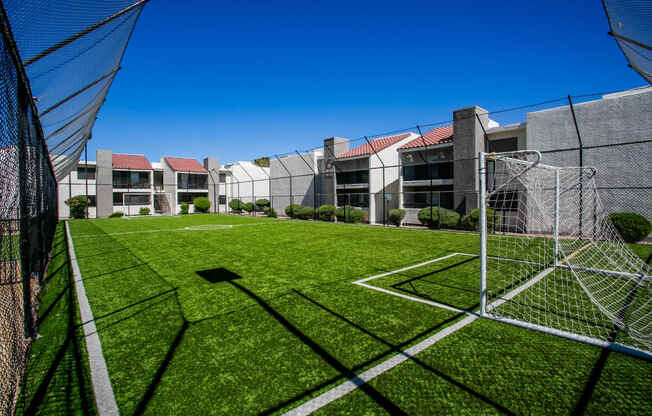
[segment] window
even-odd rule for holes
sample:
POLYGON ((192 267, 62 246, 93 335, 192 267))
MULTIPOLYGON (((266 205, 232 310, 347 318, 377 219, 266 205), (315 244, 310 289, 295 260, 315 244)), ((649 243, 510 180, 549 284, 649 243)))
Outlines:
POLYGON ((516 137, 507 138, 503 139, 489 141, 488 148, 489 146, 489 152, 507 152, 514 151, 518 150, 518 141, 516 137))
POLYGON ((87 197, 89 201, 88 206, 91 207, 96 207, 96 195, 88 195, 87 197))
POLYGON ((219 198, 218 203, 221 205, 226 205, 226 195, 219 195, 219 198))
POLYGON ((149 194, 138 194, 124 193, 124 204, 128 206, 141 205, 150 205, 151 201, 149 194))
POLYGON ((94 166, 90 166, 82 167, 81 166, 77 168, 77 179, 80 180, 94 180, 96 176, 96 169, 94 166))
POLYGON ((403 177, 404 181, 424 180, 435 179, 452 179, 454 167, 452 162, 439 162, 430 164, 430 177, 428 174, 428 165, 423 164, 421 165, 403 166, 403 177))
POLYGON ((177 182, 179 189, 208 189, 208 175, 204 174, 198 174, 178 173, 178 182, 177 182))
POLYGON ((220 173, 219 176, 219 183, 226 183, 226 174, 224 173, 220 173))
POLYGON ((369 182, 369 170, 358 170, 360 171, 338 172, 336 174, 337 180, 337 184, 361 184, 369 182))
POLYGON ((369 207, 369 194, 356 192, 357 193, 344 193, 338 192, 337 197, 337 202, 338 206, 350 205, 356 207, 365 208, 369 207))
POLYGON ((118 192, 114 192, 113 195, 113 205, 116 206, 122 206, 123 204, 123 193, 118 192))
POLYGON ((194 200, 195 199, 199 197, 208 197, 208 193, 188 192, 179 192, 177 195, 177 204, 179 205, 183 203, 185 203, 192 204, 194 200))
POLYGON ((120 171, 113 171, 113 187, 116 188, 130 189, 134 188, 147 189, 150 187, 150 181, 149 172, 142 172, 120 171))

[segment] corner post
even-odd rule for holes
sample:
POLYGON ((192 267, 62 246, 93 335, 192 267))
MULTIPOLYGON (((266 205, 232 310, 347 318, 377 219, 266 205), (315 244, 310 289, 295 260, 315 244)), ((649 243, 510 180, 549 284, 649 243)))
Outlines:
POLYGON ((559 264, 559 200, 559 186, 560 182, 559 175, 559 169, 555 169, 554 197, 554 216, 553 227, 554 249, 554 265, 556 268, 559 264))

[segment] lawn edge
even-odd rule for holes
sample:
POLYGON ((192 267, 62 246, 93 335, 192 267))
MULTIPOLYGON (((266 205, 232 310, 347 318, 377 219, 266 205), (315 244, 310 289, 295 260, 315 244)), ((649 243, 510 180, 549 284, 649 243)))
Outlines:
POLYGON ((69 227, 69 222, 65 221, 66 236, 69 250, 68 253, 72 269, 79 310, 85 339, 90 371, 90 376, 97 409, 99 416, 115 416, 119 415, 118 408, 112 387, 103 353, 99 335, 96 328, 94 319, 86 293, 79 266, 77 262, 72 238, 69 227))

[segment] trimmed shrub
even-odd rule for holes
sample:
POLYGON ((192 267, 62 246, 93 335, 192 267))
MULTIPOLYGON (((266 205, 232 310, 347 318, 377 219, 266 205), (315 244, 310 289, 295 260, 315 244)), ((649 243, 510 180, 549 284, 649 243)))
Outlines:
POLYGON ((211 204, 210 200, 206 197, 198 197, 193 200, 193 204, 195 209, 195 211, 204 213, 208 212, 209 208, 210 208, 211 204))
POLYGON ((148 208, 142 207, 144 208, 140 208, 139 213, 139 215, 149 215, 150 211, 150 209, 148 208))
POLYGON ((181 206, 181 214, 188 214, 189 210, 189 204, 185 203, 182 203, 181 206))
POLYGON ((296 204, 293 205, 289 205, 285 207, 285 212, 287 216, 292 218, 296 218, 297 214, 303 206, 296 204))
POLYGON ((350 223, 358 223, 362 221, 365 216, 365 211, 356 208, 351 206, 345 205, 347 206, 337 208, 335 214, 338 220, 338 221, 350 223))
POLYGON ((272 218, 277 218, 278 216, 277 212, 272 208, 270 207, 265 207, 264 210, 266 216, 272 218))
POLYGON ((406 214, 405 210, 399 209, 393 209, 389 211, 388 215, 388 219, 390 223, 395 225, 399 227, 406 214))
POLYGON ((270 204, 269 200, 265 199, 260 199, 255 201, 256 208, 261 211, 265 211, 265 208, 270 206, 270 204))
POLYGON ((250 213, 255 210, 255 206, 253 203, 249 202, 242 204, 242 208, 249 213, 250 213))
POLYGON ((460 220, 460 216, 457 212, 443 208, 431 206, 433 207, 425 207, 418 212, 418 220, 424 225, 432 228, 437 227, 453 228, 457 227, 460 220))
MULTIPOLYGON (((461 225, 465 230, 474 231, 479 231, 479 209, 475 208, 477 209, 472 210, 470 214, 466 215, 462 218, 461 225)), ((487 227, 490 232, 501 226, 502 218, 501 213, 490 208, 487 208, 487 227)))
POLYGON ((109 218, 119 218, 123 217, 124 213, 120 211, 116 211, 109 215, 109 218))
POLYGON ((319 215, 319 219, 323 221, 334 221, 335 215, 336 207, 332 205, 323 205, 319 207, 318 211, 319 215))
POLYGON ((70 207, 70 217, 77 219, 82 219, 86 218, 86 208, 89 201, 86 196, 82 195, 78 195, 71 198, 64 202, 70 207))
POLYGON ((243 204, 241 200, 237 199, 232 199, 228 204, 231 209, 234 213, 241 213, 244 208, 243 209, 243 204))
POLYGON ((645 239, 652 231, 652 223, 642 216, 635 213, 613 213, 608 216, 616 229, 627 243, 634 243, 645 239))
POLYGON ((314 217, 315 209, 309 206, 303 206, 294 214, 297 218, 305 220, 311 219, 314 217))

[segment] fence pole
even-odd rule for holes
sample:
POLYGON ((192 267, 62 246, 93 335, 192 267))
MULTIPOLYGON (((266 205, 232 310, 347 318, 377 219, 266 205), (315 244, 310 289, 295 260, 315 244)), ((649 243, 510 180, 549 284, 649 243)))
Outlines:
POLYGON ((385 164, 377 153, 374 147, 369 141, 366 135, 364 138, 367 143, 371 148, 374 153, 380 162, 382 166, 382 173, 383 207, 383 225, 386 226, 386 196, 385 191, 386 193, 385 176, 385 164))
POLYGON ((87 146, 87 141, 84 146, 85 162, 85 166, 84 170, 85 174, 85 193, 86 205, 85 209, 86 213, 86 217, 88 220, 89 216, 89 205, 88 200, 89 202, 88 193, 88 167, 87 146))
POLYGON ((580 240, 583 236, 583 229, 582 225, 583 219, 583 183, 582 179, 583 173, 583 144, 575 113, 571 96, 569 93, 568 98, 569 106, 577 136, 578 140, 579 148, 579 166, 580 168, 579 173, 580 177, 579 184, 579 218, 580 240))
MULTIPOLYGON (((429 185, 430 199, 429 203, 430 207, 430 220, 432 221, 433 215, 432 217, 433 201, 433 181, 430 163, 424 155, 420 151, 419 153, 426 164, 427 173, 429 181, 429 185)), ((421 138, 425 151, 427 152, 427 144, 424 138, 421 130, 419 125, 416 125, 417 129, 421 138)), ((441 228, 441 214, 440 203, 438 200, 438 227, 441 228)))

